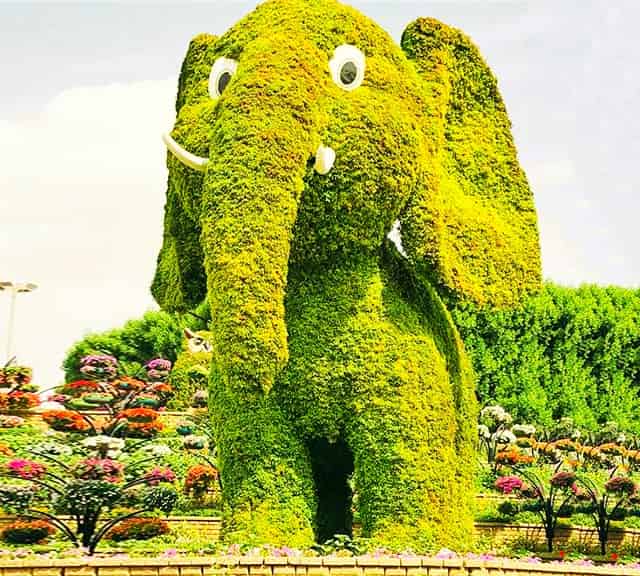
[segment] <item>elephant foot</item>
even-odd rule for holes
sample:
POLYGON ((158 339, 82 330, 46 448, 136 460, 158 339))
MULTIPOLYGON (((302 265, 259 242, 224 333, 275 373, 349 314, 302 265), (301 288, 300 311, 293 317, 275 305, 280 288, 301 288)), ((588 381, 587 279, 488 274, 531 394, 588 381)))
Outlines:
POLYGON ((253 546, 271 545, 302 549, 310 547, 314 542, 314 535, 311 519, 311 514, 305 502, 289 502, 288 506, 278 502, 264 500, 253 507, 245 506, 226 511, 223 520, 223 541, 227 543, 253 546))

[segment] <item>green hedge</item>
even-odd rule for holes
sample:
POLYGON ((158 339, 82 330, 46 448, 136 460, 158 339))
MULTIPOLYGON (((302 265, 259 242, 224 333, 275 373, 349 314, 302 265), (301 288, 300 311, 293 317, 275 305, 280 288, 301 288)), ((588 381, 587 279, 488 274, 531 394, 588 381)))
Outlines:
POLYGON ((616 287, 585 286, 578 288, 568 288, 546 283, 542 292, 517 308, 499 311, 481 310, 471 305, 460 305, 453 310, 453 316, 473 362, 477 377, 477 392, 482 404, 498 402, 519 420, 547 425, 564 416, 572 416, 579 426, 592 430, 607 420, 615 420, 626 430, 640 432, 640 416, 638 394, 640 390, 640 291, 616 287))
POLYGON ((140 319, 130 320, 121 328, 99 333, 91 334, 74 344, 67 354, 63 362, 66 382, 84 378, 78 370, 81 358, 86 355, 98 352, 105 352, 115 356, 120 362, 121 370, 130 375, 135 375, 147 361, 157 357, 162 357, 174 362, 183 344, 183 336, 179 321, 174 315, 162 311, 158 312, 148 312, 140 319))

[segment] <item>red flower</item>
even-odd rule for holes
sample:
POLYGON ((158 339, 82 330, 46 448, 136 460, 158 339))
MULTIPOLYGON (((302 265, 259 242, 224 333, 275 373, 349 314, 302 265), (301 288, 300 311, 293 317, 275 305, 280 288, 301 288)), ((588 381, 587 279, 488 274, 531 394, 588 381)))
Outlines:
POLYGON ((560 559, 564 559, 566 554, 567 553, 563 550, 560 550, 558 553, 560 559))
POLYGON ((87 380, 78 380, 66 384, 61 387, 59 391, 62 394, 75 396, 85 392, 90 392, 101 391, 101 387, 100 383, 87 380))

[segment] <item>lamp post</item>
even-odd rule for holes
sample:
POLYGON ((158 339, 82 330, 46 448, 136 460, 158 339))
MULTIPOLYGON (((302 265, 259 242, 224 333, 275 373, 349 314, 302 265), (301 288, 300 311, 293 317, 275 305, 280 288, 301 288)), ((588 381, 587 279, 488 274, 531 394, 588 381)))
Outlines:
POLYGON ((11 295, 7 343, 7 362, 11 359, 13 343, 13 335, 15 319, 15 309, 16 297, 18 293, 25 293, 30 292, 36 289, 38 285, 31 283, 17 283, 5 281, 0 282, 0 291, 8 290, 11 295))

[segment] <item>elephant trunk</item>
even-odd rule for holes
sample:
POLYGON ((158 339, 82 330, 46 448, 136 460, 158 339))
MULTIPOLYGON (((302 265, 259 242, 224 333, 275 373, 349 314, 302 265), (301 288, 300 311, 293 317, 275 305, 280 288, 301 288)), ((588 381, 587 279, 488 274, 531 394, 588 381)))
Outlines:
POLYGON ((201 243, 205 257, 208 296, 212 312, 213 348, 213 369, 227 385, 269 390, 278 372, 288 361, 287 336, 284 315, 284 301, 292 230, 295 222, 307 165, 319 143, 316 103, 322 86, 322 55, 311 45, 302 49, 289 38, 281 35, 275 35, 267 39, 260 39, 248 44, 241 57, 242 63, 220 100, 212 135, 209 161, 204 180, 201 219, 201 243))

